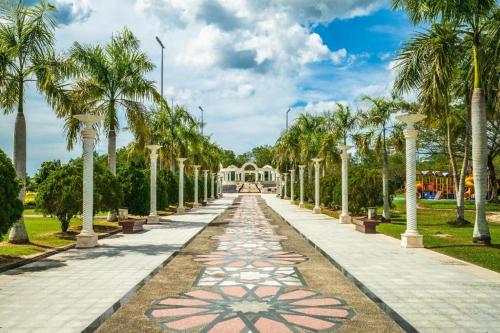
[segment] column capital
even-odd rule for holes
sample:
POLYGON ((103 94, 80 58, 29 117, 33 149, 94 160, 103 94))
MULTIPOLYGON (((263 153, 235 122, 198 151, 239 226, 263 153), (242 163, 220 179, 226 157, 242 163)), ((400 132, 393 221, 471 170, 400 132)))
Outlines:
POLYGON ((201 167, 201 165, 192 165, 192 168, 196 171, 198 171, 201 167))
POLYGON ((342 151, 345 152, 349 151, 352 147, 353 146, 347 145, 341 145, 337 147, 342 151))
POLYGON ((299 170, 303 170, 305 167, 305 165, 298 165, 299 170))
POLYGON ((418 130, 412 129, 408 129, 404 131, 404 135, 406 139, 417 138, 418 134, 418 130))
POLYGON ((311 160, 317 165, 315 166, 319 165, 319 163, 324 159, 319 158, 315 158, 311 160))
POLYGON ((208 176, 209 170, 203 170, 203 172, 206 176, 207 174, 208 176))
POLYGON ((404 114, 402 115, 396 116, 396 119, 401 122, 406 124, 408 126, 407 129, 409 130, 413 130, 414 128, 414 124, 423 120, 426 119, 426 116, 421 114, 404 114))
POLYGON ((103 118, 102 116, 90 114, 79 114, 74 116, 73 117, 85 125, 85 130, 93 129, 92 128, 93 125, 99 123, 103 118))
POLYGON ((296 170, 290 170, 290 174, 293 175, 296 173, 296 170))
POLYGON ((156 152, 162 147, 159 145, 147 145, 146 148, 147 148, 151 151, 151 155, 158 153, 156 152))
POLYGON ((96 136, 97 132, 95 130, 91 129, 85 129, 81 131, 81 134, 83 138, 89 138, 94 139, 96 136))
POLYGON ((185 164, 183 163, 188 159, 186 158, 176 158, 176 159, 181 166, 185 164))

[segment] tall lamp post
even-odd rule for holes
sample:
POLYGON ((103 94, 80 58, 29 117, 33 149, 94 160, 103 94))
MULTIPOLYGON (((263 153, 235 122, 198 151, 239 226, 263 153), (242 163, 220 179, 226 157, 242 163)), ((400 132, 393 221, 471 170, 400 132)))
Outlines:
POLYGON ((290 107, 286 112, 286 128, 287 132, 289 128, 289 112, 291 111, 290 107))
POLYGON ((161 40, 156 35, 156 40, 161 47, 161 90, 161 96, 163 99, 163 88, 164 70, 164 48, 165 48, 161 40))
POLYGON ((204 135, 203 131, 204 125, 204 110, 201 106, 197 107, 200 109, 201 113, 201 134, 203 138, 204 135))

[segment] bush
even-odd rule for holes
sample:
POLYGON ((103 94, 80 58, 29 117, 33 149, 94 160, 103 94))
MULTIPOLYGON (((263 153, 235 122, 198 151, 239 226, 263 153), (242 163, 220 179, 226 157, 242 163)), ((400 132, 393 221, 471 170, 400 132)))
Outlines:
POLYGON ((39 186, 37 198, 37 206, 46 214, 56 215, 61 224, 61 231, 66 232, 69 226, 69 223, 72 217, 82 211, 83 199, 82 169, 75 165, 67 165, 51 173, 39 186))
POLYGON ((165 189, 164 193, 166 193, 166 205, 164 205, 164 209, 168 206, 177 204, 178 200, 178 175, 173 173, 169 170, 165 169, 159 170, 159 175, 158 179, 164 183, 165 189))
MULTIPOLYGON (((70 220, 77 214, 82 213, 83 201, 83 168, 80 158, 54 171, 40 184, 36 201, 38 207, 44 214, 48 214, 56 216, 60 222, 62 231, 66 232, 69 226, 70 220)), ((119 207, 122 200, 122 192, 120 184, 114 175, 105 168, 97 163, 94 166, 94 211, 113 210, 119 207)))
POLYGON ((14 222, 21 218, 23 210, 23 203, 18 198, 20 189, 21 189, 20 185, 16 180, 16 173, 11 161, 1 149, 0 152, 0 237, 7 232, 14 222))
POLYGON ((149 200, 150 196, 149 175, 148 171, 143 169, 140 165, 132 162, 125 167, 119 170, 118 175, 118 179, 123 189, 124 206, 128 208, 129 213, 136 215, 145 215, 149 214, 149 200))

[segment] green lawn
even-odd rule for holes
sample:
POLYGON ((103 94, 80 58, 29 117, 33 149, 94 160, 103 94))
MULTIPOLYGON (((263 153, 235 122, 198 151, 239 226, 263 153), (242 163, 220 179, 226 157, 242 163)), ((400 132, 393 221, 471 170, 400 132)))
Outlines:
MULTIPOLYGON (((495 271, 500 272, 500 224, 490 223, 490 232, 494 244, 490 246, 475 245, 472 240, 473 225, 465 227, 452 227, 446 223, 454 218, 455 214, 453 210, 449 211, 432 209, 418 209, 418 227, 419 231, 424 237, 424 246, 435 251, 466 261, 476 264, 495 271)), ((405 232, 406 226, 405 201, 401 201, 395 200, 391 223, 383 223, 376 229, 380 232, 399 239, 401 234, 405 232)), ((474 221, 474 211, 467 211, 465 214, 466 219, 472 222, 474 221)), ((491 210, 494 208, 490 206, 491 210)))
MULTIPOLYGON (((76 218, 72 219, 70 225, 68 232, 64 234, 60 232, 60 222, 56 219, 47 217, 47 218, 40 217, 38 218, 25 218, 25 223, 31 244, 14 245, 7 242, 8 237, 8 233, 3 236, 2 242, 0 242, 0 263, 15 260, 19 257, 32 255, 37 253, 44 252, 51 249, 68 245, 74 243, 76 234, 81 230, 81 220, 76 218)), ((97 233, 105 233, 118 228, 118 224, 100 220, 94 220, 94 228, 97 233)))
MULTIPOLYGON (((417 203, 420 207, 426 208, 439 209, 449 209, 453 210, 456 209, 456 200, 418 200, 417 203)), ((495 203, 487 203, 486 208, 487 211, 495 211, 500 212, 500 203, 493 204, 495 203)), ((465 210, 475 210, 475 202, 469 200, 465 202, 465 210)), ((394 200, 395 203, 406 202, 403 200, 394 200)))

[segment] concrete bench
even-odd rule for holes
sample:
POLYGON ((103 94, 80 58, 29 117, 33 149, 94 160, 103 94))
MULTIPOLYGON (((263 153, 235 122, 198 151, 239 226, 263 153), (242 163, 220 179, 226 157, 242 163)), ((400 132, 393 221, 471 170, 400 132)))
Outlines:
POLYGON ((355 229, 360 232, 369 234, 373 234, 377 233, 376 228, 380 223, 379 221, 375 221, 366 219, 360 220, 356 219, 352 219, 352 223, 355 224, 355 229))
POLYGON ((143 230, 143 225, 145 222, 145 220, 134 220, 131 219, 127 220, 118 222, 121 227, 122 225, 122 232, 125 234, 130 234, 139 232, 143 230))

